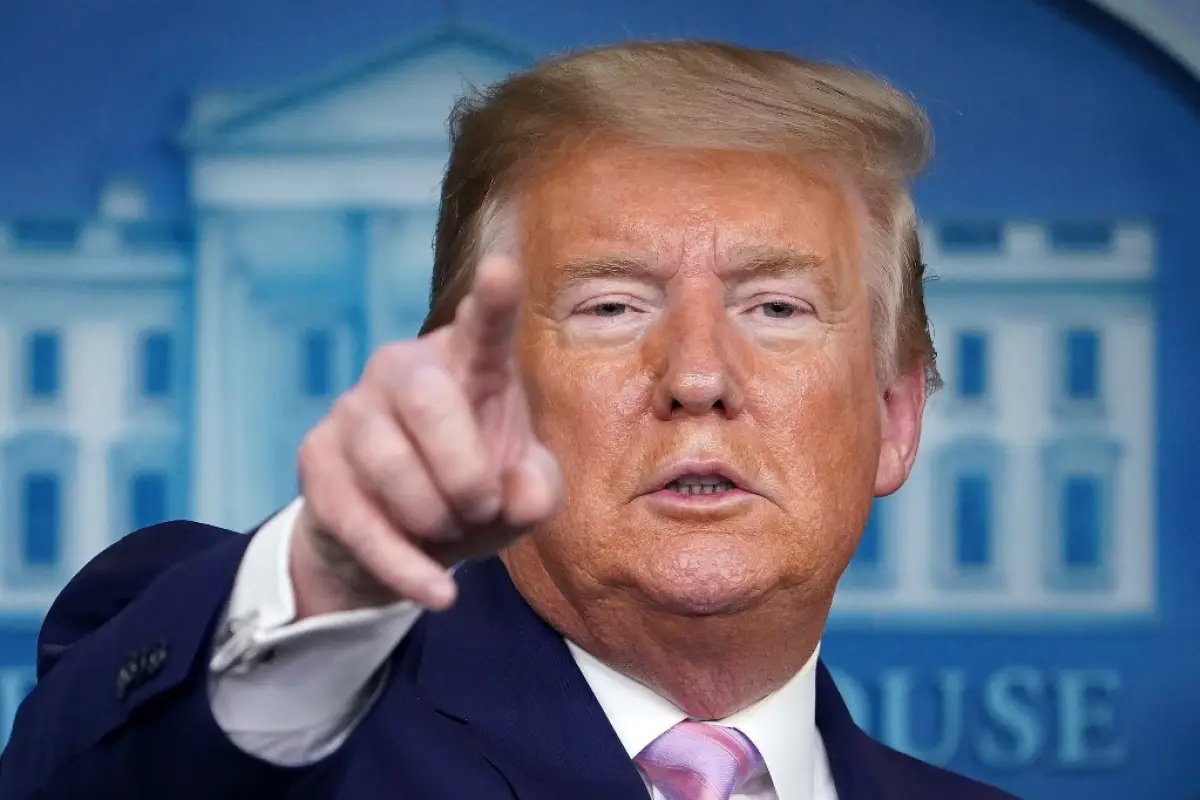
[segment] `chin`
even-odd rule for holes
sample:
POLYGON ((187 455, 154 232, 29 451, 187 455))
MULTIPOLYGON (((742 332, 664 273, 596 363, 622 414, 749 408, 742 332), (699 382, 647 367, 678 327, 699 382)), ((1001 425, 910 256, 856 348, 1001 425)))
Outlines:
POLYGON ((693 536, 684 544, 676 544, 665 551, 650 555, 643 563, 639 589, 651 603, 668 613, 684 616, 714 616, 738 613, 754 605, 773 589, 777 582, 774 573, 778 566, 761 547, 757 548, 734 542, 723 536, 693 536))

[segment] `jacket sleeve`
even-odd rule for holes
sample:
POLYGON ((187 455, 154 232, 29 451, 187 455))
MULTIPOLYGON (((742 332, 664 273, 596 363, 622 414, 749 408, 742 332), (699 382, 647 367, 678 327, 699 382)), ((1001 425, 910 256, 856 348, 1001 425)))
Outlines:
POLYGON ((82 797, 167 797, 178 800, 224 797, 334 797, 348 761, 344 747, 314 764, 292 768, 273 765, 238 750, 214 721, 207 691, 207 669, 217 624, 224 610, 249 536, 188 522, 173 522, 134 532, 96 557, 67 586, 49 610, 38 640, 38 684, 18 710, 9 743, 0 761, 0 796, 7 800, 76 800, 82 797))

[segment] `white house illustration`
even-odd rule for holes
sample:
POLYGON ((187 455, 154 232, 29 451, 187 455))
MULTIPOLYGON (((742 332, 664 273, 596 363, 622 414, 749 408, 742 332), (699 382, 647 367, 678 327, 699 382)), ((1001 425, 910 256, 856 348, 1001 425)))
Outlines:
POLYGON ((834 623, 869 621, 929 623, 1031 620, 1068 623, 1150 615, 1155 609, 1154 315, 1151 293, 1155 259, 1153 230, 1138 221, 1072 220, 1039 222, 948 221, 926 227, 923 238, 927 262, 936 277, 926 295, 946 387, 930 402, 915 471, 901 492, 877 502, 868 529, 835 601, 834 623))
MULTIPOLYGON (((352 381, 371 350, 390 339, 415 334, 426 308, 437 191, 447 153, 445 122, 451 105, 468 85, 487 85, 529 60, 502 43, 460 28, 449 28, 356 65, 275 92, 203 94, 195 99, 183 134, 194 216, 185 220, 158 220, 137 186, 115 179, 102 193, 94 217, 80 220, 0 220, 0 539, 0 614, 40 614, 69 575, 109 542, 136 527, 179 515, 245 530, 269 515, 296 493, 294 454, 301 436, 352 381)), ((928 291, 947 388, 931 404, 916 472, 903 491, 880 502, 835 604, 834 623, 915 621, 924 624, 1028 618, 1101 620, 1154 613, 1155 603, 1153 230, 1137 220, 945 221, 931 223, 924 233, 930 269, 940 277, 928 291)))
POLYGON ((116 181, 103 192, 95 217, 86 220, 0 219, 0 526, 0 614, 41 614, 64 581, 122 530, 186 512, 188 488, 185 460, 189 397, 190 236, 186 225, 150 220, 138 189, 116 181))
POLYGON ((195 516, 244 528, 295 496, 295 448, 301 434, 318 420, 334 396, 350 385, 370 350, 393 338, 416 334, 426 306, 438 187, 448 154, 446 121, 451 106, 467 87, 491 84, 528 60, 493 40, 454 28, 345 69, 282 91, 247 98, 215 94, 198 97, 184 139, 191 152, 190 174, 196 217, 196 386, 193 449, 195 516))

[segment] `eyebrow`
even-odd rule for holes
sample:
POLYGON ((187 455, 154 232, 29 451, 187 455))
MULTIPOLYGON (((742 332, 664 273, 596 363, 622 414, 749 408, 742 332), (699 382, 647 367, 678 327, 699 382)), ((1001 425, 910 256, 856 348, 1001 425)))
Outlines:
POLYGON ((650 280, 656 278, 656 270, 646 260, 631 256, 612 255, 608 256, 594 256, 575 258, 565 262, 559 271, 565 278, 565 283, 574 283, 593 279, 616 278, 637 278, 650 280))
MULTIPOLYGON (((793 248, 768 246, 737 247, 723 258, 717 272, 725 280, 733 278, 742 281, 759 278, 782 277, 806 273, 818 276, 823 284, 828 277, 824 268, 825 260, 814 253, 793 248)), ((655 268, 646 258, 624 255, 605 255, 574 258, 563 264, 559 272, 567 285, 589 280, 618 278, 651 281, 661 278, 661 270, 655 268)))
POLYGON ((765 246, 737 247, 724 259, 725 263, 718 270, 723 277, 733 272, 744 278, 779 277, 805 273, 824 275, 825 260, 814 253, 788 247, 765 246))

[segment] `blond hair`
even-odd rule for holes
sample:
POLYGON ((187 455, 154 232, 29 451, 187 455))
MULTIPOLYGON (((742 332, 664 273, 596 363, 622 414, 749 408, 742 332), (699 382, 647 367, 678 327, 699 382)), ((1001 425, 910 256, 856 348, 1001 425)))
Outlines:
POLYGON ((885 386, 899 372, 922 365, 930 392, 939 385, 931 334, 923 300, 924 270, 918 237, 918 221, 907 185, 929 161, 932 135, 924 114, 910 98, 875 77, 847 68, 715 42, 622 43, 550 59, 459 101, 450 118, 452 149, 442 188, 429 312, 422 333, 446 324, 469 289, 475 262, 499 244, 507 226, 499 222, 522 183, 559 151, 599 137, 654 147, 762 151, 827 165, 849 176, 858 189, 870 222, 869 240, 864 248, 879 376, 885 386))

